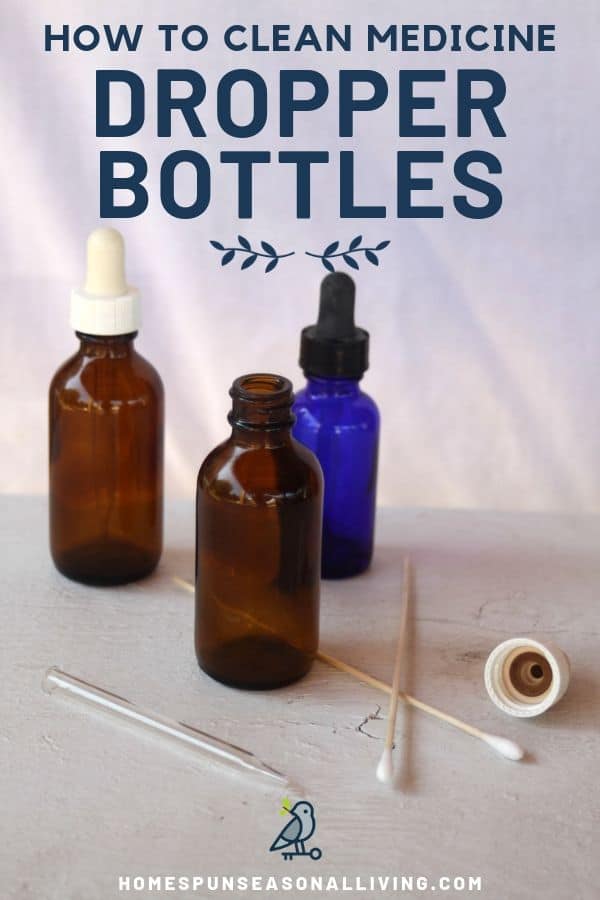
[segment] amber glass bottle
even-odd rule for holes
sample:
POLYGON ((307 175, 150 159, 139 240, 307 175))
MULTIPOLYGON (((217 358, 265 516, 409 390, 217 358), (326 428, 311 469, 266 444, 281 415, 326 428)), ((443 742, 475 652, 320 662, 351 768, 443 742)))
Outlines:
MULTIPOLYGON (((56 567, 69 578, 92 584, 107 585, 135 580, 151 572, 159 562, 162 546, 163 442, 164 397, 159 373, 134 350, 135 327, 140 320, 133 290, 116 282, 113 286, 116 293, 116 308, 111 293, 85 290, 74 292, 71 319, 81 344, 78 351, 57 371, 50 385, 49 400, 50 506, 50 548, 56 567)), ((88 264, 105 254, 98 282, 91 281, 91 287, 110 287, 110 254, 122 255, 122 239, 111 229, 100 229, 91 236, 88 246, 88 264)))
POLYGON ((291 436, 293 395, 291 382, 277 375, 257 374, 240 377, 232 385, 231 437, 210 453, 200 468, 197 490, 196 588, 196 652, 201 668, 219 681, 242 688, 267 689, 287 684, 303 676, 309 669, 318 646, 319 589, 323 482, 318 459, 291 436))

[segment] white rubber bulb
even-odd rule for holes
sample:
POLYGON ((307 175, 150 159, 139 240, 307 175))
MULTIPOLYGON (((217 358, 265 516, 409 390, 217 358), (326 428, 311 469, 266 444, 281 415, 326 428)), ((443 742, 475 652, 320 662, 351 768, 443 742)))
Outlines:
POLYGON ((124 242, 120 232, 115 229, 107 227, 100 227, 90 233, 87 243, 87 268, 84 289, 87 294, 103 297, 118 297, 127 293, 128 289, 125 274, 125 253, 124 242))
POLYGON ((392 750, 386 748, 383 752, 376 770, 376 778, 382 783, 392 783, 393 775, 392 750))
POLYGON ((496 735, 486 734, 481 738, 499 754, 508 759, 514 761, 518 761, 523 759, 525 752, 517 743, 505 738, 496 735))

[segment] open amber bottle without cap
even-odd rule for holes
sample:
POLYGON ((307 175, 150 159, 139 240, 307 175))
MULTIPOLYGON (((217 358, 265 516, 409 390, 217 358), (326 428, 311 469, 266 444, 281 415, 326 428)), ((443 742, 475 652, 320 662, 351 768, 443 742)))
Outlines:
POLYGON ((163 447, 164 398, 161 380, 156 370, 133 348, 139 322, 137 292, 125 284, 122 236, 113 229, 97 229, 88 240, 88 277, 84 288, 72 293, 71 322, 81 343, 77 352, 60 367, 51 382, 49 398, 50 506, 50 548, 55 565, 64 575, 82 582, 101 585, 117 584, 137 579, 149 574, 159 562, 162 546, 163 447))
POLYGON ((209 454, 200 468, 197 491, 196 594, 195 643, 200 668, 219 681, 242 688, 265 689, 281 686, 302 677, 309 670, 318 646, 318 628, 323 477, 316 457, 291 436, 293 390, 290 381, 277 375, 257 374, 240 377, 232 385, 231 437, 209 454))

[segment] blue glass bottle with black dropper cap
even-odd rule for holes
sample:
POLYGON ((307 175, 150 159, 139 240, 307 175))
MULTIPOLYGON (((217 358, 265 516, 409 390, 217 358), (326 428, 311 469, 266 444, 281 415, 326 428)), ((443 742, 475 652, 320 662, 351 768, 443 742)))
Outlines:
POLYGON ((301 337, 300 364, 307 379, 306 385, 297 395, 293 410, 297 416, 293 431, 294 437, 314 452, 318 458, 324 473, 324 503, 322 559, 322 577, 327 578, 343 578, 361 573, 369 567, 373 553, 380 412, 373 400, 360 389, 360 380, 368 367, 369 333, 354 324, 355 288, 353 280, 347 274, 336 272, 325 277, 321 285, 318 322, 303 329, 301 337))

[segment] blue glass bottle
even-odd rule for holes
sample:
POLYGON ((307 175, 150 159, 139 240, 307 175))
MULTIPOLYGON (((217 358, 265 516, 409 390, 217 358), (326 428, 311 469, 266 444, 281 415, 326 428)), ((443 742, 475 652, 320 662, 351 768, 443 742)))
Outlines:
POLYGON ((323 521, 322 574, 323 578, 341 578, 359 574, 367 569, 372 559, 374 534, 379 431, 379 414, 375 402, 360 389, 360 380, 368 366, 368 333, 354 325, 355 286, 352 278, 336 271, 322 281, 318 323, 302 331, 300 364, 307 378, 307 385, 297 395, 293 410, 297 416, 293 436, 316 454, 323 470, 325 484, 323 521))

